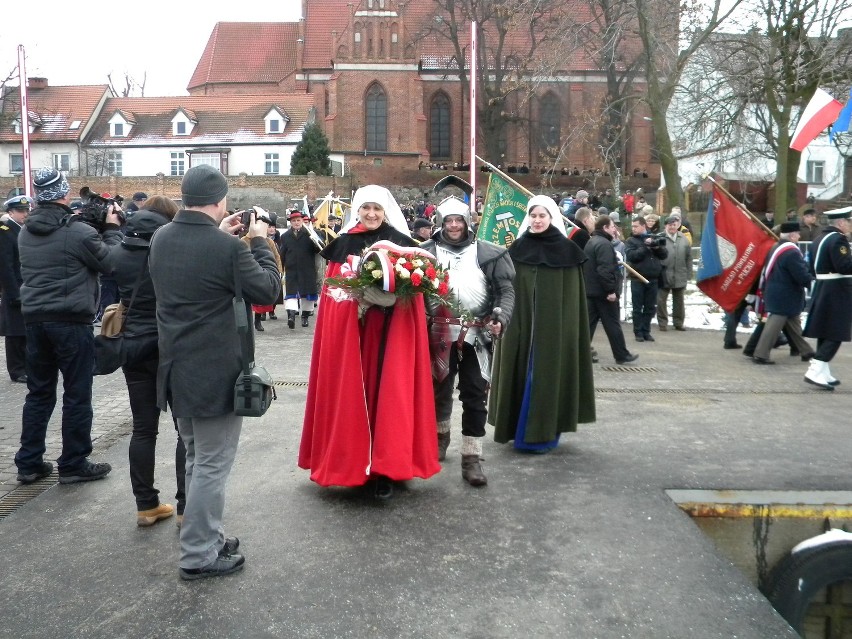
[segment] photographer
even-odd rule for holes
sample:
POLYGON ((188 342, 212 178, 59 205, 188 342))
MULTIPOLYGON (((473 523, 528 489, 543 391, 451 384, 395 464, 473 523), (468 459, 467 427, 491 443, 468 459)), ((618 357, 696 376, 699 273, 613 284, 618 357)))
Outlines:
POLYGON ((646 284, 631 275, 631 284, 633 327, 636 342, 655 341, 650 332, 650 325, 656 311, 656 303, 659 279, 663 272, 662 260, 669 254, 665 246, 665 239, 648 233, 645 217, 637 216, 632 220, 632 236, 625 242, 627 263, 647 280, 646 284))
POLYGON ((15 457, 20 482, 29 483, 52 473, 52 464, 44 461, 46 429, 55 405, 58 373, 62 373, 64 387, 62 419, 63 452, 58 460, 59 480, 63 484, 102 479, 112 470, 108 463, 93 463, 87 459, 91 451, 92 406, 91 401, 94 364, 94 338, 92 327, 98 301, 98 273, 109 274, 112 270, 109 246, 120 243, 119 217, 112 206, 106 208, 100 233, 69 208, 69 185, 62 173, 50 166, 36 170, 33 181, 38 205, 29 215, 19 236, 22 283, 20 297, 26 327, 28 392, 23 409, 21 447, 15 457))

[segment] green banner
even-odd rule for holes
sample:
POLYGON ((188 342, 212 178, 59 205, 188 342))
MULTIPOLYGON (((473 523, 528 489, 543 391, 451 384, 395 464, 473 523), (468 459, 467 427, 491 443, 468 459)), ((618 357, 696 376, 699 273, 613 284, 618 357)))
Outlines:
POLYGON ((526 214, 526 206, 530 196, 516 188, 497 174, 491 172, 483 206, 483 212, 477 232, 477 239, 485 240, 508 248, 517 237, 517 232, 526 214))

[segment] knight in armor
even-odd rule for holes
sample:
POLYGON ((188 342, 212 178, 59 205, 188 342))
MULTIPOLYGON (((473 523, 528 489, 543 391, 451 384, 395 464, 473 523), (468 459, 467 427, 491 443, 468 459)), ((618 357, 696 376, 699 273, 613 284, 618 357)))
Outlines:
POLYGON ((430 309, 430 346, 432 352, 439 460, 444 460, 450 441, 450 422, 453 404, 453 393, 458 376, 459 398, 462 403, 462 476, 471 486, 484 486, 488 482, 481 466, 481 453, 487 415, 486 403, 490 377, 492 340, 503 333, 511 318, 514 305, 513 281, 515 271, 507 249, 476 238, 472 230, 469 205, 454 197, 449 197, 440 203, 436 211, 438 230, 420 246, 435 255, 442 267, 450 271, 450 287, 456 302, 452 307, 440 306, 430 309))

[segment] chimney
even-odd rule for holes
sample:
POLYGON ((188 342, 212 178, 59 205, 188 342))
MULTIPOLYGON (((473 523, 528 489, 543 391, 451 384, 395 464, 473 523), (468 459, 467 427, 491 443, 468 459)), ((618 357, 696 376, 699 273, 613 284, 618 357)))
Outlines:
POLYGON ((44 77, 30 77, 28 80, 28 89, 31 90, 46 89, 48 86, 48 79, 44 77))

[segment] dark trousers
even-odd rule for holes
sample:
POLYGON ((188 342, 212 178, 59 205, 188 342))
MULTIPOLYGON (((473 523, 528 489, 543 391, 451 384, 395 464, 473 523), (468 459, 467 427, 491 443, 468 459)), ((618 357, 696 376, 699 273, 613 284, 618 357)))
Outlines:
MULTIPOLYGON (((158 497, 159 491, 154 487, 155 457, 160 411, 157 405, 157 390, 156 381, 158 358, 154 357, 135 364, 126 366, 122 369, 126 380, 133 419, 133 430, 129 447, 129 468, 131 484, 138 511, 156 508, 160 502, 158 497)), ((175 457, 177 514, 183 514, 185 502, 185 461, 186 453, 183 441, 178 434, 175 457)))
POLYGON ((631 285, 633 330, 635 335, 644 337, 650 334, 650 329, 651 321, 656 312, 656 305, 658 284, 655 280, 645 284, 637 280, 632 280, 631 285))
POLYGON ((841 342, 839 341, 824 339, 821 338, 817 340, 817 349, 813 359, 824 362, 830 362, 839 350, 841 342))
POLYGON ((5 336, 5 342, 6 364, 10 378, 14 381, 26 374, 26 336, 5 336))
POLYGON ((55 406, 59 371, 63 377, 62 440, 62 453, 57 461, 60 474, 71 474, 81 468, 92 451, 91 432, 93 414, 91 401, 94 364, 94 335, 91 325, 67 322, 39 322, 27 324, 26 368, 28 391, 22 413, 21 446, 14 459, 20 472, 28 472, 38 468, 43 459, 47 426, 55 406))
POLYGON ((627 358, 630 354, 626 344, 620 321, 620 312, 618 300, 609 302, 605 297, 587 297, 590 328, 590 340, 594 337, 597 324, 600 321, 610 344, 613 356, 617 362, 627 358))
POLYGON ((736 344, 736 330, 743 312, 749 304, 744 298, 737 306, 733 313, 730 313, 726 316, 725 323, 724 346, 732 346, 736 344))
POLYGON ((478 358, 472 345, 464 343, 462 350, 462 360, 458 358, 457 344, 454 342, 451 347, 449 358, 449 373, 442 382, 433 381, 437 421, 448 421, 452 415, 453 399, 456 377, 458 377, 459 398, 462 404, 462 435, 482 438, 485 434, 485 426, 487 415, 486 405, 488 384, 482 377, 478 358))

